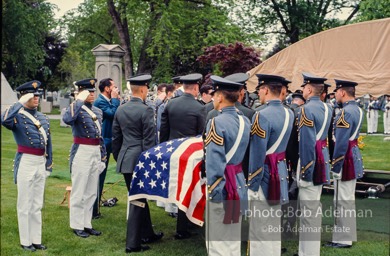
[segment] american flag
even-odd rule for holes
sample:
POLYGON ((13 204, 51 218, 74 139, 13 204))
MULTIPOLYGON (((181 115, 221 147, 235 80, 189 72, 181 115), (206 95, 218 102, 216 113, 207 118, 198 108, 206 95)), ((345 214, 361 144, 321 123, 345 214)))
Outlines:
POLYGON ((203 144, 202 137, 194 137, 171 140, 160 144, 148 150, 141 153, 133 173, 133 177, 129 194, 129 201, 143 198, 161 201, 167 203, 175 203, 179 209, 185 212, 189 220, 200 226, 204 224, 203 215, 206 201, 205 196, 205 179, 201 179, 201 161, 203 157, 203 144))

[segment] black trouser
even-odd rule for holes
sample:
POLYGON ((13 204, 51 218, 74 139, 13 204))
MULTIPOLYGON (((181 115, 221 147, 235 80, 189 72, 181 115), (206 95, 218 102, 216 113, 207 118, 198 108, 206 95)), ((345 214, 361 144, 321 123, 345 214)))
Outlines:
POLYGON ((184 233, 188 232, 189 221, 187 217, 185 212, 179 209, 178 210, 178 214, 177 221, 176 232, 179 233, 184 233))
POLYGON ((93 207, 93 216, 97 216, 100 212, 100 203, 102 194, 108 166, 109 162, 110 154, 111 156, 112 147, 111 143, 107 143, 106 145, 105 143, 106 148, 107 156, 106 166, 102 173, 99 176, 99 180, 97 197, 93 207))
POLYGON ((135 248, 141 246, 141 239, 150 237, 154 235, 154 232, 151 221, 149 207, 146 199, 139 199, 135 201, 137 202, 146 204, 144 208, 131 203, 129 207, 129 212, 127 224, 126 245, 126 248, 135 248))

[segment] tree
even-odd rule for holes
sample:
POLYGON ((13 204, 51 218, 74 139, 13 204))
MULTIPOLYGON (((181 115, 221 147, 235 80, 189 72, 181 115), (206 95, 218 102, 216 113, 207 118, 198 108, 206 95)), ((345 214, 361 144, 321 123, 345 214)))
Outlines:
POLYGON ((46 55, 45 50, 43 46, 51 28, 54 26, 54 15, 53 10, 54 6, 42 0, 4 0, 2 7, 2 71, 10 83, 13 88, 29 80, 36 79, 40 71, 43 67, 46 55))
POLYGON ((359 6, 359 11, 357 15, 357 19, 359 22, 377 19, 388 18, 390 17, 390 0, 362 0, 359 6))
POLYGON ((279 46, 292 44, 306 37, 324 30, 349 23, 355 15, 359 7, 360 0, 351 1, 343 0, 312 0, 302 1, 290 0, 286 1, 268 0, 257 1, 251 0, 243 0, 239 6, 234 7, 234 12, 237 17, 236 21, 245 31, 254 30, 263 35, 271 35, 276 36, 279 46), (344 21, 335 17, 344 11, 349 11, 350 13, 344 21))
POLYGON ((235 73, 242 72, 244 73, 253 68, 261 63, 260 56, 260 52, 255 50, 253 47, 245 47, 243 43, 237 42, 234 44, 227 44, 229 45, 218 44, 213 46, 207 47, 204 51, 203 55, 199 56, 196 60, 202 64, 202 65, 211 67, 209 72, 217 75, 226 76, 235 73))

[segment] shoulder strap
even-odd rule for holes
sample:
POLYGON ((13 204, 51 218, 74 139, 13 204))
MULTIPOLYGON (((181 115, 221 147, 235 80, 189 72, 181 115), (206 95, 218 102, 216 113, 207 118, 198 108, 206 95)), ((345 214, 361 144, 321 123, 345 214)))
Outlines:
POLYGON ((285 111, 285 119, 283 128, 281 133, 279 137, 275 143, 266 151, 266 155, 268 155, 274 153, 279 146, 287 130, 289 121, 289 114, 287 109, 283 107, 285 111))
POLYGON ((226 163, 228 163, 231 159, 236 151, 238 147, 240 142, 243 135, 244 129, 244 120, 242 116, 240 115, 238 115, 239 121, 239 128, 238 135, 235 142, 233 146, 226 155, 226 163))
POLYGON ((358 125, 356 128, 355 132, 353 134, 349 139, 350 141, 354 139, 356 136, 359 130, 361 123, 363 115, 363 114, 362 110, 358 107, 360 115, 358 125))
POLYGON ((83 109, 91 116, 93 121, 94 121, 98 128, 99 132, 100 136, 101 134, 101 127, 99 121, 96 116, 94 112, 93 114, 93 111, 84 105, 83 104, 82 109, 83 109))
POLYGON ((323 103, 325 108, 325 112, 324 121, 320 130, 317 134, 316 136, 316 140, 319 140, 322 136, 325 129, 328 117, 328 107, 326 103, 323 103))
MULTIPOLYGON (((18 112, 24 115, 30 119, 38 129, 42 135, 44 139, 45 145, 47 144, 47 140, 48 140, 46 132, 39 121, 32 115, 28 112, 23 109, 25 108, 21 108, 18 112)), ((46 150, 46 145, 45 147, 45 152, 46 150)))

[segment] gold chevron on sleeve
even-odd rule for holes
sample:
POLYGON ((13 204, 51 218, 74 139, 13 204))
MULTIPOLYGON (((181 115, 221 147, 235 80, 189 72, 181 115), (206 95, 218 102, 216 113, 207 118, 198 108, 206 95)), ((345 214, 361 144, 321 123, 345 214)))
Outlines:
POLYGON ((306 166, 302 167, 301 172, 301 174, 304 174, 306 172, 309 167, 313 165, 314 161, 310 161, 312 162, 309 162, 306 166))
POLYGON ((70 106, 71 110, 71 115, 73 118, 74 114, 74 104, 73 102, 70 106))
POLYGON ((260 137, 261 138, 266 138, 266 131, 260 127, 259 120, 259 112, 258 114, 257 112, 256 117, 251 129, 251 135, 256 135, 260 137))
POLYGON ((342 156, 338 157, 338 158, 333 160, 332 162, 332 166, 333 165, 342 160, 343 158, 344 160, 344 156, 342 156))
POLYGON ((205 144, 206 146, 212 141, 216 144, 222 146, 224 143, 224 138, 217 134, 215 126, 214 117, 211 121, 211 124, 210 129, 207 135, 205 140, 205 144))
POLYGON ((305 109, 303 106, 301 109, 301 118, 299 124, 299 128, 300 128, 305 125, 305 126, 312 127, 314 126, 314 122, 306 117, 305 113, 305 109))
POLYGON ((347 128, 347 130, 350 126, 350 125, 345 119, 345 118, 344 114, 345 110, 342 110, 341 115, 337 121, 336 123, 336 127, 339 128, 347 128))

